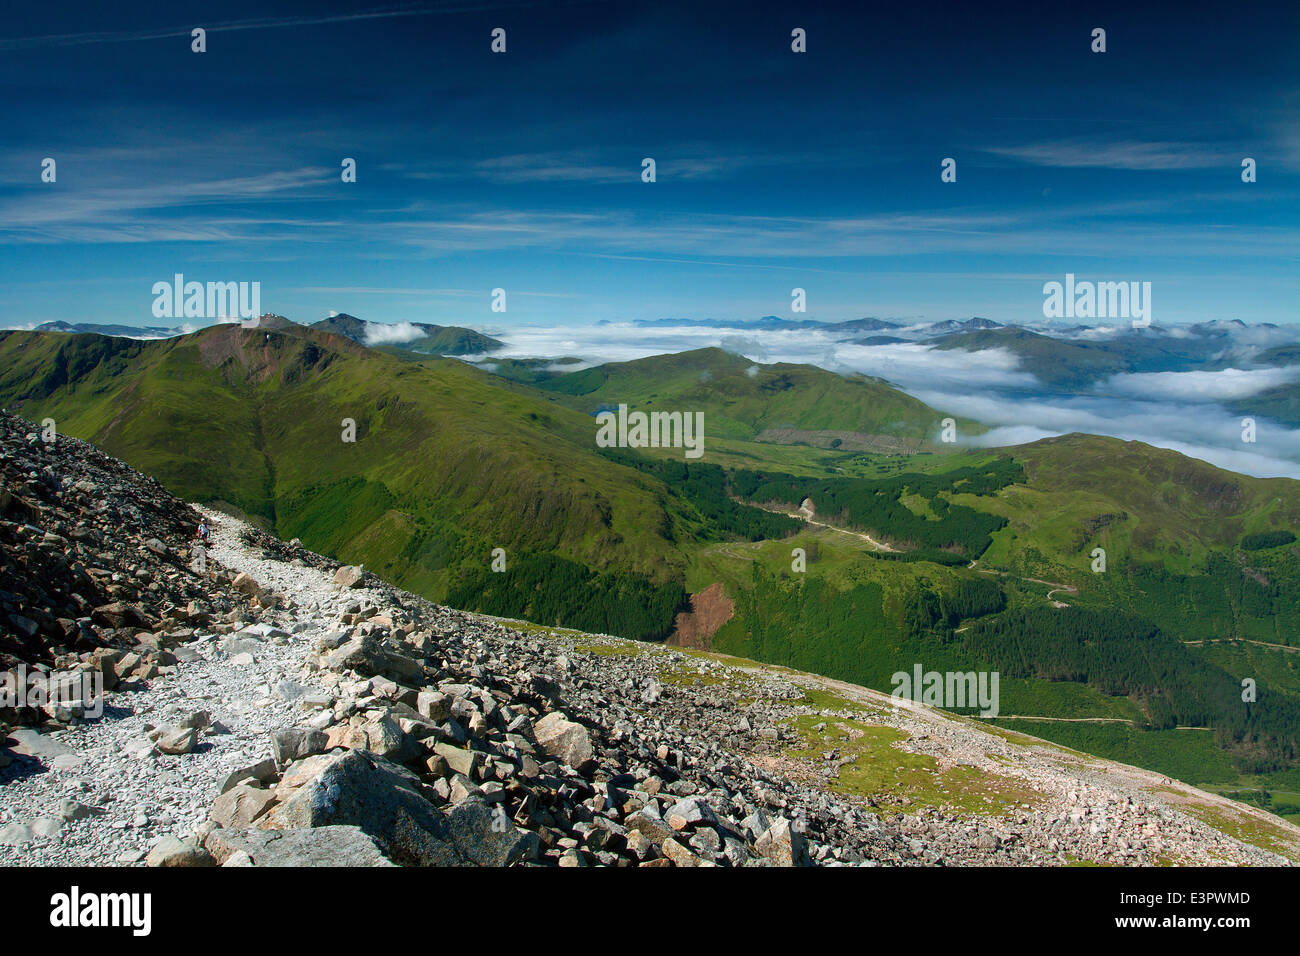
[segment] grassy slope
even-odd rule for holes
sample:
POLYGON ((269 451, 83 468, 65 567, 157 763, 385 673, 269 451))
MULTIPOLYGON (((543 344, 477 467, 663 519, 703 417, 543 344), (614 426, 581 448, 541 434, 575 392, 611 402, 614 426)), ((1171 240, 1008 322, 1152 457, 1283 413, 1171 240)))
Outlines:
POLYGON ((1252 597, 1237 592, 1292 587, 1300 580, 1300 548, 1291 546, 1250 553, 1235 550, 1243 535, 1253 532, 1300 527, 1300 484, 1290 479, 1258 479, 1232 473, 1169 450, 1097 436, 1069 435, 1008 450, 1027 468, 1028 484, 1009 487, 992 499, 952 498, 1007 517, 1010 525, 996 535, 981 564, 1080 588, 1077 603, 1129 607, 1186 640, 1237 638, 1300 644, 1298 616, 1282 602, 1270 622, 1227 610, 1252 597), (1187 600, 1201 604, 1200 612, 1176 618, 1164 614, 1153 588, 1185 589, 1187 600), (1099 547, 1106 551, 1106 572, 1092 572, 1092 552, 1099 547), (1213 561, 1221 569, 1212 581, 1205 578, 1213 561))
POLYGON ((811 366, 785 364, 761 365, 714 347, 669 355, 661 355, 624 363, 613 363, 563 375, 542 383, 540 387, 556 395, 560 402, 590 413, 601 407, 625 403, 633 409, 704 412, 707 438, 752 440, 767 428, 790 427, 809 430, 840 430, 929 440, 937 435, 943 414, 875 379, 864 376, 843 376, 811 366))
POLYGON ((0 396, 13 409, 34 418, 54 417, 63 431, 92 441, 160 479, 179 495, 200 500, 220 500, 346 560, 361 561, 406 585, 435 593, 445 584, 446 569, 468 559, 486 561, 493 547, 551 550, 596 568, 614 566, 663 578, 679 574, 682 558, 665 538, 664 488, 652 479, 595 456, 592 420, 539 398, 501 389, 492 377, 451 359, 411 363, 362 348, 347 340, 297 327, 270 333, 224 325, 167 342, 145 343, 120 364, 104 363, 98 337, 10 333, 0 340, 0 396), (41 370, 70 365, 79 370, 70 383, 41 382, 41 370), (356 444, 340 441, 343 418, 357 421, 356 444), (407 548, 416 528, 426 531, 423 547, 407 548))
MULTIPOLYGON (((1012 567, 1033 561, 1032 570, 1077 576, 1088 571, 1092 546, 1106 545, 1111 567, 1126 559, 1162 562, 1172 570, 1186 570, 1204 558, 1207 548, 1233 548, 1244 533, 1300 525, 1300 485, 1289 479, 1258 479, 1229 472, 1169 450, 1098 436, 1074 434, 1005 449, 1026 467, 1029 483, 1006 488, 995 500, 983 499, 978 506, 1011 519, 1009 528, 999 534, 986 557, 991 565, 1012 567)), ((953 500, 974 505, 974 499, 956 495, 953 500)))

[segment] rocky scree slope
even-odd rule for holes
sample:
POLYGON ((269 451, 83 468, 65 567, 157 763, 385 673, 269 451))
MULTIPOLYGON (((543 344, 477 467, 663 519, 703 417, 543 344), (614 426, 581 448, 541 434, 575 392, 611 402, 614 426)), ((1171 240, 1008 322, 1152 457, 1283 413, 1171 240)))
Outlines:
MULTIPOLYGON (((0 670, 22 664, 53 667, 58 659, 72 653, 91 652, 111 683, 114 668, 105 663, 111 649, 135 646, 137 633, 206 623, 237 606, 221 575, 203 576, 187 566, 200 515, 167 493, 156 481, 138 473, 88 443, 64 437, 45 443, 40 427, 0 411, 0 670)), ((140 659, 144 664, 167 666, 155 645, 140 659)))
MULTIPOLYGON (((1287 861, 1181 811, 1182 802, 1218 800, 1166 779, 1019 738, 1022 744, 930 710, 893 709, 884 695, 806 675, 631 642, 502 621, 443 608, 213 512, 214 541, 200 566, 191 541, 199 513, 83 442, 42 442, 34 426, 4 415, 3 439, 6 658, 51 670, 94 669, 106 677, 103 716, 75 704, 0 710, 10 749, 0 751, 0 863, 147 863, 151 865, 469 865, 648 866, 1057 864, 1071 861, 1267 864, 1287 861), (878 730, 900 738, 871 759, 891 763, 923 759, 965 772, 964 786, 1013 781, 1017 800, 977 814, 947 802, 911 807, 839 787, 853 741, 878 730), (794 755, 809 733, 826 750, 810 759, 794 755)), ((1300 832, 1265 814, 1241 811, 1294 853, 1300 832)))

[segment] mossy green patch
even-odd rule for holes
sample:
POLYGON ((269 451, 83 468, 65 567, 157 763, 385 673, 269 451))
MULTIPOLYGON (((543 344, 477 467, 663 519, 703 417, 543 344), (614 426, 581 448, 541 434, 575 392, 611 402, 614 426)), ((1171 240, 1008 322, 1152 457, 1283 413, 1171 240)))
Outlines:
POLYGON ((795 718, 790 727, 804 743, 786 750, 788 758, 807 761, 816 767, 828 764, 824 753, 834 751, 838 772, 826 782, 831 791, 868 799, 884 811, 911 814, 924 807, 947 809, 977 815, 998 815, 1027 804, 1032 807, 1044 802, 1041 794, 1021 780, 959 765, 941 769, 935 758, 897 746, 909 738, 905 732, 858 718, 828 718, 806 715, 795 718))
POLYGON ((1283 825, 1255 815, 1197 803, 1183 803, 1179 809, 1212 827, 1242 842, 1277 854, 1300 863, 1300 838, 1283 825))

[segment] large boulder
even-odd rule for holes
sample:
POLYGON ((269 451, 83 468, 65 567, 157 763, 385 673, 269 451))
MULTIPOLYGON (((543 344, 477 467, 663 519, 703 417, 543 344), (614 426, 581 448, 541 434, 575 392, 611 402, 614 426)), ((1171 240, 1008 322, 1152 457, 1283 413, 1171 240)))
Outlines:
POLYGON ((594 750, 588 730, 582 725, 569 720, 562 712, 556 711, 548 714, 535 724, 534 731, 537 742, 548 753, 576 770, 581 770, 594 760, 594 750))
POLYGON ((397 762, 405 762, 413 759, 421 754, 422 749, 413 737, 404 732, 393 717, 387 715, 367 722, 361 728, 367 743, 365 748, 381 757, 397 762))
POLYGON ((677 867, 699 867, 703 862, 699 856, 673 838, 668 838, 663 841, 661 848, 665 858, 669 860, 677 867))
POLYGON ((519 830, 509 819, 472 800, 444 814, 422 795, 418 776, 366 750, 352 750, 330 756, 316 775, 300 785, 257 824, 264 829, 286 830, 355 825, 375 840, 386 857, 401 865, 432 866, 499 866, 535 856, 540 848, 536 836, 519 830))
POLYGON ((451 837, 464 859, 473 865, 492 867, 507 866, 519 861, 536 859, 540 852, 540 839, 536 833, 519 829, 498 809, 495 813, 480 799, 470 798, 455 806, 447 815, 447 822, 451 837))
POLYGON ((424 675, 423 665, 414 658, 388 647, 377 635, 368 633, 355 635, 332 651, 322 654, 321 665, 324 669, 339 672, 351 670, 366 676, 386 675, 400 682, 421 680, 424 675))
POLYGON ((343 589, 362 587, 364 580, 364 569, 360 566, 342 566, 336 572, 333 578, 334 585, 343 589))
POLYGON ((323 752, 327 747, 329 739, 327 734, 322 731, 307 727, 296 727, 278 731, 272 735, 272 756, 277 767, 283 767, 294 761, 323 752))
POLYGON ((417 660, 409 655, 390 650, 384 652, 380 670, 384 673, 398 681, 413 681, 422 678, 424 674, 423 665, 417 660))
POLYGON ((239 852, 245 854, 253 866, 276 867, 390 867, 395 865, 384 853, 375 838, 356 826, 325 826, 312 829, 293 829, 280 831, 217 829, 208 835, 206 846, 217 862, 223 865, 239 852))
POLYGON ((755 847, 758 854, 776 865, 786 867, 812 865, 807 848, 807 843, 802 833, 797 830, 784 818, 779 818, 756 840, 755 847))
POLYGON ((128 627, 147 628, 150 624, 149 618, 138 606, 120 601, 93 608, 92 618, 96 623, 109 627, 117 628, 128 627))
POLYGON ((653 802, 628 816, 625 823, 628 830, 638 832, 658 846, 674 835, 674 831, 658 814, 653 808, 653 802))
POLYGON ((202 867, 215 865, 214 859, 207 849, 188 840, 182 840, 172 836, 164 836, 149 852, 145 861, 149 867, 202 867))
POLYGON ((160 752, 171 755, 181 755, 193 752, 198 744, 198 731, 194 728, 167 728, 159 737, 155 743, 160 752))
POLYGON ((231 586, 237 591, 249 597, 257 598, 261 593, 262 589, 258 582, 250 575, 246 572, 239 572, 231 582, 231 586))
POLYGON ((240 783, 216 797, 210 817, 222 826, 243 829, 249 827, 275 804, 277 797, 275 792, 244 783, 240 783))
POLYGON ((321 663, 326 670, 338 671, 353 670, 363 674, 374 674, 382 669, 384 661, 384 654, 377 637, 369 634, 358 634, 327 655, 321 663))
POLYGON ((273 759, 266 759, 255 764, 236 770, 227 775, 219 786, 219 793, 225 793, 238 784, 251 780, 255 780, 264 785, 268 786, 276 780, 276 765, 273 759))
POLYGON ((434 745, 434 752, 446 761, 448 767, 452 772, 462 774, 471 779, 475 779, 478 775, 478 769, 482 761, 482 756, 479 752, 459 747, 443 742, 439 742, 434 745))
POLYGON ((446 721, 450 715, 452 699, 448 694, 431 690, 419 691, 417 696, 416 711, 423 717, 438 723, 446 721))
POLYGON ((664 821, 674 830, 681 830, 703 824, 711 826, 717 824, 718 820, 712 809, 704 798, 697 796, 691 796, 683 799, 669 809, 664 815, 664 821))

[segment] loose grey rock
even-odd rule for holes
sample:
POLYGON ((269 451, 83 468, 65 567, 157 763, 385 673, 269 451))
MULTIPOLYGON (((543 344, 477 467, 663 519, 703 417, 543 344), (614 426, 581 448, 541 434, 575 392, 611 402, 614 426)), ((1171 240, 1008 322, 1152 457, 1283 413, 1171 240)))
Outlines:
POLYGON ((151 867, 198 867, 215 865, 215 861, 210 853, 204 848, 172 836, 165 836, 149 851, 145 858, 146 864, 151 867))
POLYGON ((189 728, 174 728, 166 731, 154 744, 161 753, 172 755, 181 755, 191 753, 198 744, 198 731, 190 726, 189 728))
POLYGON ((580 770, 591 762, 594 756, 594 751, 588 730, 580 724, 569 720, 563 713, 556 711, 547 715, 537 722, 534 729, 537 741, 549 754, 563 760, 565 764, 574 769, 580 770))

